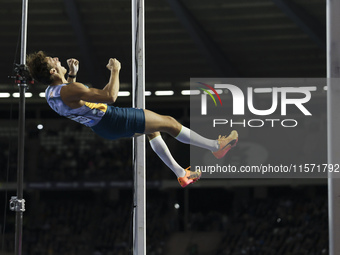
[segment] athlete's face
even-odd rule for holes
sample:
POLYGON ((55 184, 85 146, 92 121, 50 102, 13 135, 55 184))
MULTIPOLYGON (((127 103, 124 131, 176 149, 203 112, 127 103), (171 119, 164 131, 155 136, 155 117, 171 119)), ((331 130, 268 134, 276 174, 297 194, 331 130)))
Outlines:
POLYGON ((58 57, 46 57, 46 59, 47 63, 51 65, 52 67, 52 68, 56 69, 56 70, 58 73, 63 75, 66 74, 67 71, 65 67, 62 66, 60 61, 59 61, 58 57))

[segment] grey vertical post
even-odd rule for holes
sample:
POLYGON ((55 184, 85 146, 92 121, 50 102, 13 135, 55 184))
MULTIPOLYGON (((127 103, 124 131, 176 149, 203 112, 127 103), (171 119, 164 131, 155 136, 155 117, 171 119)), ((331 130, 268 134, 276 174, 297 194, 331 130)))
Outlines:
MULTIPOLYGON (((18 83, 20 96, 19 103, 19 116, 18 123, 19 121, 18 144, 18 154, 17 177, 17 196, 12 198, 10 204, 10 209, 16 212, 15 239, 15 255, 22 255, 22 244, 23 222, 24 203, 23 194, 23 188, 24 166, 24 153, 25 131, 25 93, 27 86, 25 78, 23 81, 18 83)), ((22 13, 21 36, 21 46, 20 65, 26 65, 26 57, 27 35, 27 24, 28 4, 28 0, 22 0, 22 13)))
MULTIPOLYGON (((327 95, 328 121, 328 164, 336 164, 340 163, 340 139, 338 135, 340 128, 340 119, 339 115, 340 103, 340 86, 339 88, 340 69, 340 1, 336 0, 327 0, 327 67, 328 89, 327 95)), ((335 177, 333 173, 329 173, 328 184, 328 200, 329 208, 328 206, 329 218, 329 255, 335 255, 340 254, 340 179, 335 177)))
MULTIPOLYGON (((134 228, 133 237, 133 255, 146 255, 146 184, 145 180, 146 176, 145 171, 145 136, 143 135, 133 139, 133 154, 134 176, 134 219, 133 230, 134 228)), ((132 0, 132 78, 132 93, 133 107, 145 109, 145 50, 144 43, 145 45, 144 24, 144 0, 132 0)))

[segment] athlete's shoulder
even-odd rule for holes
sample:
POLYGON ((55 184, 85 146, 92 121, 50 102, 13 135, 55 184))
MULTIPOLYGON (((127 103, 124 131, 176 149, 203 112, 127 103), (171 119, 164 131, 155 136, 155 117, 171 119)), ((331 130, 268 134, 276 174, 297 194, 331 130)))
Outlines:
POLYGON ((89 88, 88 86, 82 83, 78 82, 74 82, 66 84, 68 88, 78 87, 79 88, 89 88))
POLYGON ((45 93, 45 98, 48 100, 52 98, 60 97, 60 92, 63 87, 63 85, 66 85, 64 84, 60 84, 58 85, 50 85, 46 88, 45 93))
POLYGON ((67 105, 67 102, 72 102, 82 100, 82 95, 87 94, 89 89, 83 84, 78 82, 75 82, 67 84, 67 86, 62 87, 60 93, 62 98, 67 105))

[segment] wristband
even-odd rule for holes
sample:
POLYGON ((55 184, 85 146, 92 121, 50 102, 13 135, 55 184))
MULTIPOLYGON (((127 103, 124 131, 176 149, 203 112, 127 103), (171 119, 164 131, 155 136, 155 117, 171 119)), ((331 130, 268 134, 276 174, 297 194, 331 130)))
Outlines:
POLYGON ((68 75, 69 78, 76 78, 76 75, 68 75))

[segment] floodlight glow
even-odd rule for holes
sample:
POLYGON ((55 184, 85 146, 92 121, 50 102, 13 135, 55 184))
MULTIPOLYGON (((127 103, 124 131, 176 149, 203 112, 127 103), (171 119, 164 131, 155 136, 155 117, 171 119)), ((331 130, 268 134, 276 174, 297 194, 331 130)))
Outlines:
MULTIPOLYGON (((26 92, 25 95, 26 98, 29 98, 33 96, 34 95, 30 92, 26 92)), ((15 98, 19 98, 20 97, 20 93, 16 92, 11 95, 15 98)))
POLYGON ((168 90, 164 91, 156 91, 155 94, 157 96, 170 96, 174 94, 174 91, 168 90))
POLYGON ((125 97, 130 96, 130 92, 128 91, 119 91, 118 94, 118 96, 125 97))
POLYGON ((200 90, 182 90, 181 93, 183 95, 199 95, 200 94, 200 90))
POLYGON ((10 97, 10 93, 5 92, 1 92, 0 94, 0 98, 9 98, 10 97))

